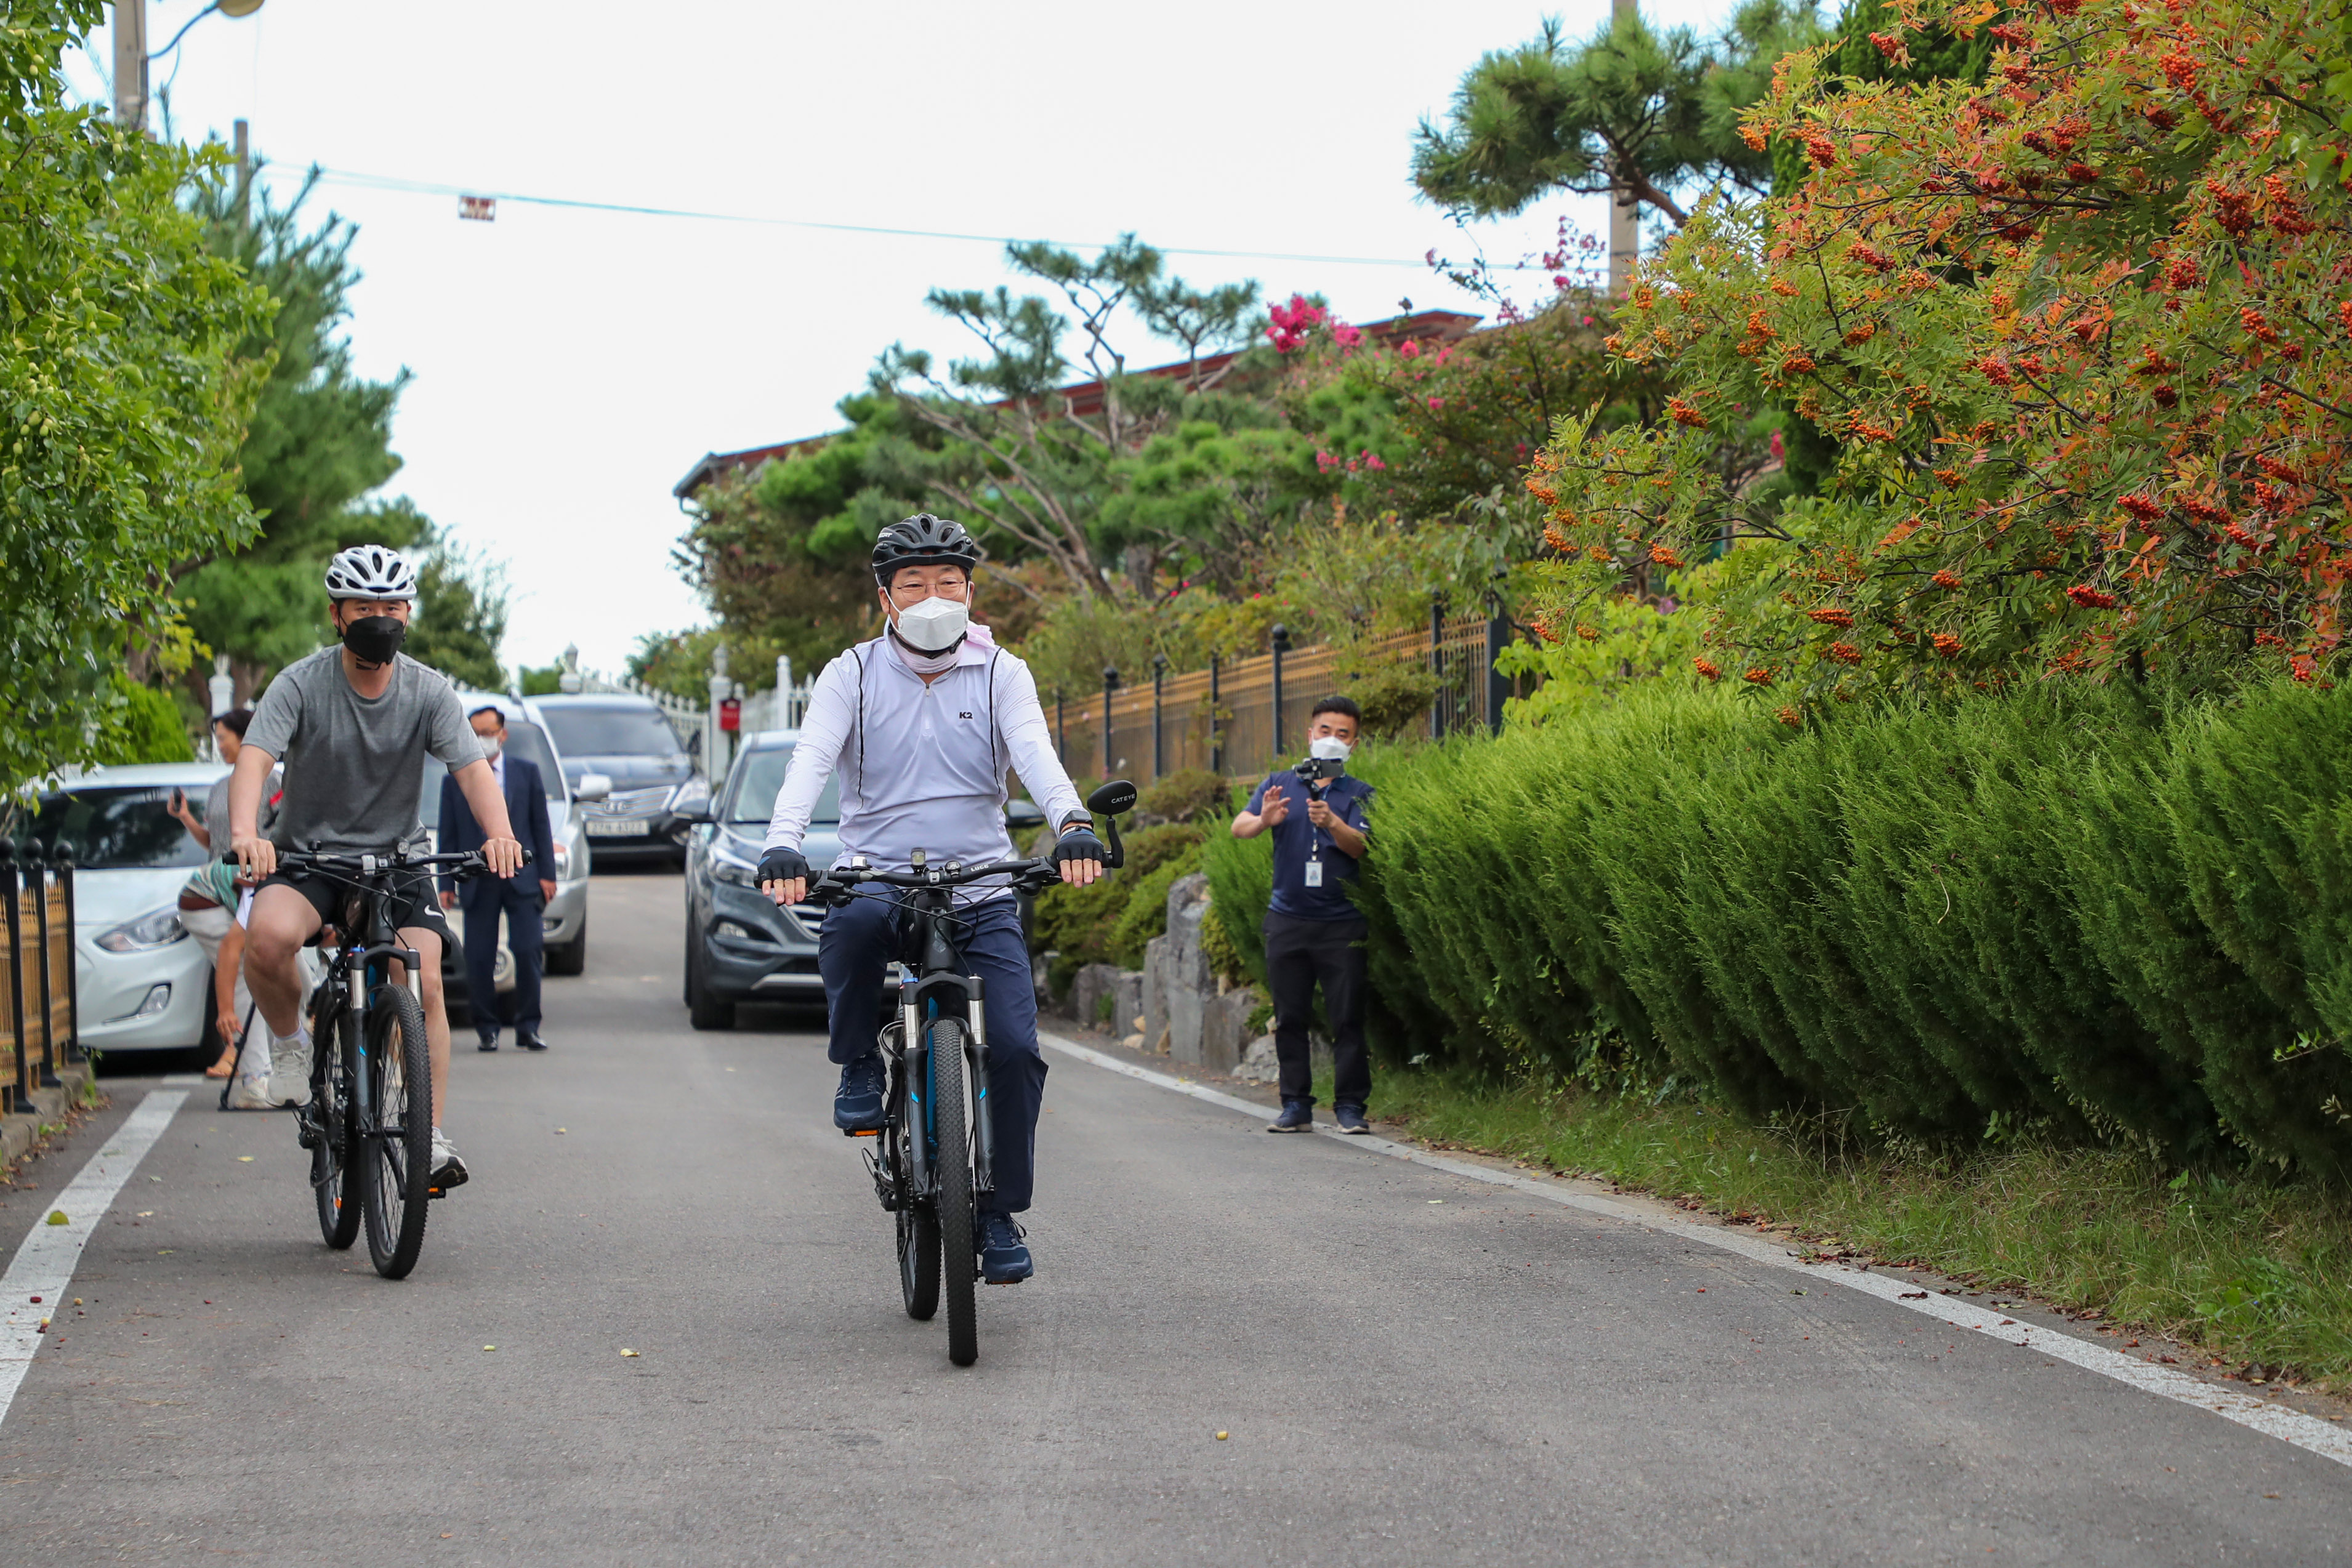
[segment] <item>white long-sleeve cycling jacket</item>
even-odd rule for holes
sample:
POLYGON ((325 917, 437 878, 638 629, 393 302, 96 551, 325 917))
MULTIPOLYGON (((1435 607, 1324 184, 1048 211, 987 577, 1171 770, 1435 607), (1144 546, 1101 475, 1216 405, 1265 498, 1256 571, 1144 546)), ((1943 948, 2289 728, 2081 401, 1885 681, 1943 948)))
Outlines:
POLYGON ((900 658, 886 635, 855 646, 828 664, 816 681, 770 822, 764 846, 799 849, 825 781, 837 770, 841 776, 839 835, 845 859, 863 854, 876 869, 905 871, 918 847, 934 867, 954 859, 970 865, 1006 858, 1014 852, 1003 821, 1007 769, 1015 770, 1051 823, 1060 825, 1085 810, 1057 756, 1032 675, 1023 660, 996 647, 984 625, 971 628, 954 666, 928 685, 900 658))

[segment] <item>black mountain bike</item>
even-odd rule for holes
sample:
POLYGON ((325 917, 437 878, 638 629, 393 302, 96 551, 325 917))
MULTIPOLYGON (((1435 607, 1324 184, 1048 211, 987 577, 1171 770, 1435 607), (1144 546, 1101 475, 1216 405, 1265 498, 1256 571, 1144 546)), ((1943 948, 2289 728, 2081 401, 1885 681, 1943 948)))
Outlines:
MULTIPOLYGON (((986 1009, 982 977, 966 972, 958 946, 968 925, 956 892, 990 877, 1032 896, 1060 880, 1058 866, 1049 859, 1014 860, 969 867, 953 861, 934 869, 918 849, 908 873, 872 871, 862 857, 830 869, 811 884, 810 898, 832 908, 861 897, 894 904, 905 912, 899 978, 887 989, 879 1046, 889 1076, 883 1128, 848 1135, 877 1140, 865 1157, 882 1208, 894 1216, 903 1301, 909 1317, 929 1322, 937 1312, 944 1280, 948 1307, 950 1359, 965 1367, 978 1359, 975 1283, 979 1274, 976 1218, 982 1201, 992 1195, 993 1123, 987 1111, 986 1009), (887 894, 863 891, 875 883, 895 890, 887 894)), ((1138 792, 1130 783, 1117 781, 1098 787, 1087 804, 1108 827, 1107 870, 1124 864, 1116 816, 1132 808, 1138 792)))
POLYGON ((410 882, 444 872, 464 878, 488 870, 480 852, 415 856, 396 848, 388 854, 343 855, 290 850, 278 856, 279 870, 322 877, 351 890, 338 929, 341 946, 306 1004, 314 1042, 310 1103, 297 1108, 300 1145, 312 1152, 311 1179, 322 1236, 331 1249, 350 1249, 364 1223, 373 1266, 386 1279, 405 1278, 420 1255, 430 1199, 443 1195, 430 1186, 433 1114, 430 1053, 421 1001, 420 955, 402 946, 390 916, 396 897, 410 882), (393 964, 405 966, 403 978, 393 978, 393 964))

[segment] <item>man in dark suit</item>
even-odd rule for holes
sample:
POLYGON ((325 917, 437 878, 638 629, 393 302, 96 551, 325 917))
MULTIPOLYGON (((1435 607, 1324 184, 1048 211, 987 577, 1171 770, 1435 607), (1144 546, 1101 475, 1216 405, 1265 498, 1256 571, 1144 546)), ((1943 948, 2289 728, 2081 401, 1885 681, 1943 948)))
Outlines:
MULTIPOLYGON (((467 716, 502 793, 515 833, 532 859, 509 880, 480 875, 458 884, 445 880, 440 900, 445 908, 455 908, 462 896, 469 1005, 483 1052, 499 1050, 499 1023, 496 1009, 495 967, 499 916, 504 914, 515 967, 515 1016, 517 1044, 530 1051, 548 1049, 541 1035, 543 963, 543 909, 556 891, 551 829, 541 776, 532 761, 505 755, 506 724, 501 708, 485 705, 467 716)), ((443 853, 480 848, 486 837, 453 779, 443 779, 438 841, 443 853)))

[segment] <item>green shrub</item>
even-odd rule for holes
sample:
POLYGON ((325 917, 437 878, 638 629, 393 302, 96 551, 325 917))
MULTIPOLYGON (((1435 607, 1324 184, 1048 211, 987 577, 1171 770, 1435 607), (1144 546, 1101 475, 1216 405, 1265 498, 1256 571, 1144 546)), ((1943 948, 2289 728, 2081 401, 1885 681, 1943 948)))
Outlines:
POLYGON ((1139 795, 1138 811, 1175 822, 1205 821, 1233 813, 1234 786, 1224 777, 1205 768, 1181 769, 1144 788, 1139 795))
POLYGON ((1235 839, 1229 831, 1210 832, 1203 845, 1202 868, 1207 874, 1212 903, 1208 919, 1217 925, 1248 980, 1263 985, 1265 980, 1262 921, 1271 897, 1272 877, 1271 841, 1265 834, 1250 840, 1235 839))
POLYGON ((1187 871, 1197 869, 1203 829, 1193 823, 1169 823, 1124 835, 1125 865, 1083 888, 1062 883, 1047 889, 1036 901, 1032 943, 1040 951, 1055 951, 1058 956, 1048 977, 1049 988, 1057 995, 1065 991, 1078 967, 1089 963, 1110 963, 1131 968, 1141 964, 1143 943, 1164 931, 1166 896, 1170 884, 1187 871))
MULTIPOLYGON (((1855 707, 1794 732, 1720 693, 1659 686, 1497 738, 1465 738, 1377 761, 1374 843, 1357 891, 1370 926, 1376 1044, 1383 1054, 1510 1078, 1582 1075, 1600 1041, 1644 1082, 1687 1083, 1752 1120, 1804 1103, 1936 1142, 2005 1136, 2030 1124, 2060 1138, 2127 1139, 2179 1162, 2209 1156, 2225 1132, 2243 1149, 2335 1176, 2352 1174, 2352 792, 2337 759, 2352 752, 2352 697, 2283 685, 2229 705, 2159 705, 2129 689, 2040 688, 1955 703, 1855 707)), ((1265 844, 1213 834, 1204 853, 1222 927, 1255 974, 1270 864, 1265 844)))
POLYGON ((1201 870, 1202 852, 1197 841, 1135 881, 1105 943, 1111 962, 1129 968, 1142 966, 1145 944, 1165 933, 1167 901, 1171 885, 1180 878, 1201 870))

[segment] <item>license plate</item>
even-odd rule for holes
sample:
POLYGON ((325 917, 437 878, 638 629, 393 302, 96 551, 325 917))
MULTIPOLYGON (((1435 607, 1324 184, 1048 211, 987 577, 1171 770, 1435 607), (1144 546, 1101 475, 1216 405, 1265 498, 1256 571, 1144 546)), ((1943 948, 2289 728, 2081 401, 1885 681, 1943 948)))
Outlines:
POLYGON ((637 820, 592 820, 584 823, 586 832, 593 837, 642 837, 647 834, 652 825, 647 821, 637 820))

